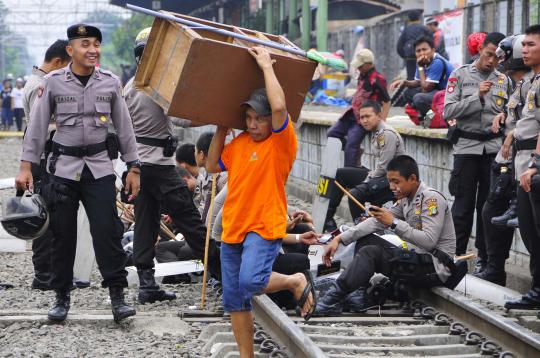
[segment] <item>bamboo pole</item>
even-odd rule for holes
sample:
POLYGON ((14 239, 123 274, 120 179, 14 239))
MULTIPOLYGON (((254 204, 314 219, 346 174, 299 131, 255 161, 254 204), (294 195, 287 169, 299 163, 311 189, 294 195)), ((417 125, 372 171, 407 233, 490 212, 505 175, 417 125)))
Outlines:
MULTIPOLYGON (((205 243, 204 262, 204 266, 201 297, 201 309, 204 309, 205 305, 206 295, 206 285, 208 266, 208 256, 210 237, 211 230, 212 224, 211 219, 207 226, 207 229, 205 243)), ((212 176, 211 199, 210 205, 208 213, 208 217, 212 218, 213 209, 215 196, 216 192, 216 175, 215 172, 212 176)))
POLYGON ((358 206, 370 216, 374 216, 368 211, 367 211, 365 207, 351 194, 336 180, 334 180, 334 182, 339 189, 346 195, 358 206))

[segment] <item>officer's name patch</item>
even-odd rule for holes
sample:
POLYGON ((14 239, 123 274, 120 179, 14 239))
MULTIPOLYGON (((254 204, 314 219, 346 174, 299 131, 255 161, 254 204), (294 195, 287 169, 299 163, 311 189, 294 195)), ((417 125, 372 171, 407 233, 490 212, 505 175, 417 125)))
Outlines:
POLYGON ((76 102, 76 97, 74 96, 56 96, 55 99, 55 103, 61 103, 76 102))
POLYGON ((112 96, 108 95, 97 95, 96 97, 96 101, 99 102, 110 102, 112 98, 112 96))

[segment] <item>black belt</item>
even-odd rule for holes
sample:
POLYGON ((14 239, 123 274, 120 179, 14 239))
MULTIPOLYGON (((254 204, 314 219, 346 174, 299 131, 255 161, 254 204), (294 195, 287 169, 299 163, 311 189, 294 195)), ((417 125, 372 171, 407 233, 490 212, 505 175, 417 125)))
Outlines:
POLYGON ((519 140, 515 140, 514 146, 515 146, 516 151, 529 150, 535 150, 537 145, 537 137, 533 139, 519 140))
POLYGON ((52 151, 53 155, 65 155, 69 156, 78 157, 91 156, 102 152, 107 150, 106 142, 103 142, 85 146, 65 146, 53 141, 52 144, 52 151))
POLYGON ((481 141, 488 141, 497 138, 502 137, 505 135, 501 132, 495 133, 486 133, 470 132, 462 130, 460 130, 460 137, 463 138, 481 141))
POLYGON ((146 137, 136 137, 136 142, 142 144, 156 147, 160 147, 164 148, 166 144, 169 139, 167 138, 163 139, 159 139, 146 137))

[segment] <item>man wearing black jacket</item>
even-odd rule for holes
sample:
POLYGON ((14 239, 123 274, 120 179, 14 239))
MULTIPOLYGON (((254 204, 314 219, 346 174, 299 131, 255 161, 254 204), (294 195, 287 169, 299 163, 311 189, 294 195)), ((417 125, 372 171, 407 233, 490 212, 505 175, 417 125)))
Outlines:
POLYGON ((433 38, 433 33, 425 26, 421 24, 420 20, 421 12, 419 11, 412 11, 408 13, 408 23, 404 28, 398 40, 397 47, 397 51, 400 57, 404 59, 407 71, 407 80, 414 80, 416 70, 417 60, 415 54, 414 42, 421 37, 426 37, 433 38))

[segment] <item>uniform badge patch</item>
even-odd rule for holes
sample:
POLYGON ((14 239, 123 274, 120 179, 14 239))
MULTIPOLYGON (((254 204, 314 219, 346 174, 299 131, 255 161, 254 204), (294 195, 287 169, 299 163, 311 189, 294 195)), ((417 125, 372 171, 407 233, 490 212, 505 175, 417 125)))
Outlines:
POLYGON ((416 222, 415 225, 415 229, 421 230, 422 228, 422 223, 420 222, 416 222))
POLYGON ((528 102, 528 108, 529 110, 533 110, 534 106, 535 105, 531 102, 528 102))
POLYGON ((255 161, 258 160, 257 153, 255 152, 253 152, 249 160, 251 163, 251 161, 255 161))
POLYGON ((44 87, 42 86, 41 85, 38 89, 37 96, 38 94, 38 98, 42 97, 44 91, 44 87))
POLYGON ((420 215, 421 213, 422 212, 418 209, 416 210, 415 211, 415 215, 420 215))
POLYGON ((437 199, 433 198, 431 199, 426 200, 426 203, 428 212, 428 216, 433 216, 437 215, 438 211, 437 199))
POLYGON ((382 133, 378 135, 376 139, 378 144, 380 147, 384 147, 385 143, 385 141, 384 134, 382 133))
POLYGON ((454 77, 450 78, 449 79, 447 85, 447 92, 449 93, 453 93, 456 85, 457 85, 457 83, 458 79, 454 77))
POLYGON ((101 120, 99 121, 106 122, 107 120, 107 116, 103 115, 101 115, 99 119, 101 120))
POLYGON ((496 101, 497 106, 501 106, 502 104, 502 99, 498 98, 496 101))

